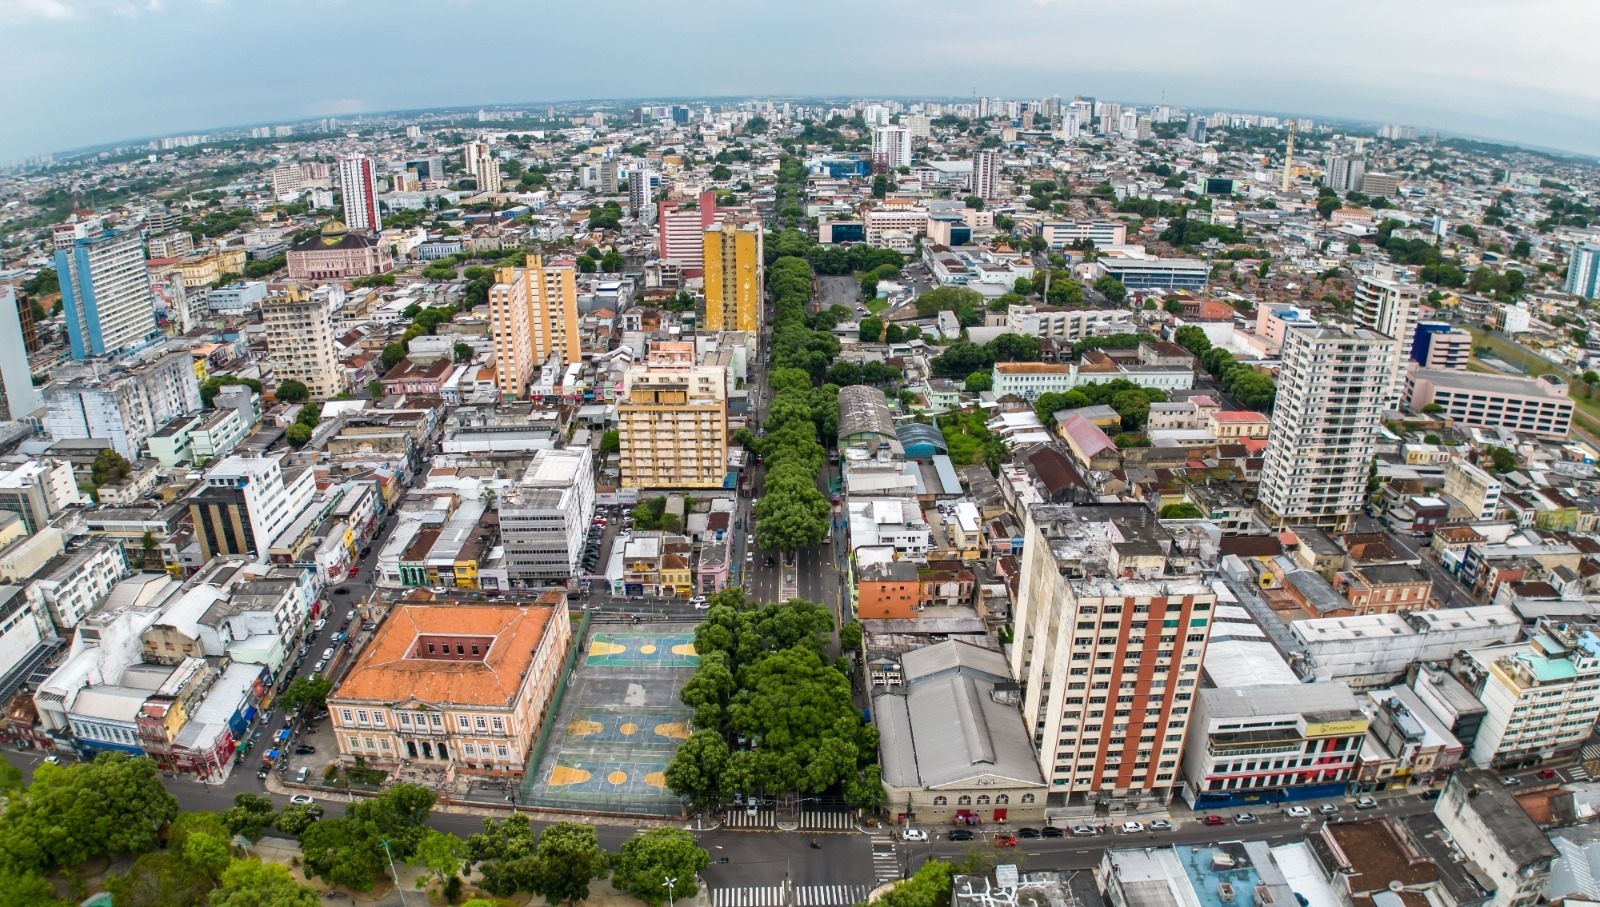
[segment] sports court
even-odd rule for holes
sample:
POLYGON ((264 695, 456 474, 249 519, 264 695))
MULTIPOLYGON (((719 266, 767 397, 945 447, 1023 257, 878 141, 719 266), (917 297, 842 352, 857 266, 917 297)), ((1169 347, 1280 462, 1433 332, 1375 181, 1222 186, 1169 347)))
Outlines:
POLYGON ((692 733, 691 712, 677 697, 699 661, 694 652, 692 625, 664 625, 647 629, 614 624, 597 626, 587 639, 555 718, 542 763, 528 774, 523 793, 524 803, 557 808, 673 816, 681 813, 681 802, 666 789, 664 772, 681 743, 692 733))
POLYGON ((592 636, 584 660, 585 665, 600 667, 649 666, 668 668, 695 668, 700 661, 694 649, 692 632, 679 633, 597 633, 592 636))

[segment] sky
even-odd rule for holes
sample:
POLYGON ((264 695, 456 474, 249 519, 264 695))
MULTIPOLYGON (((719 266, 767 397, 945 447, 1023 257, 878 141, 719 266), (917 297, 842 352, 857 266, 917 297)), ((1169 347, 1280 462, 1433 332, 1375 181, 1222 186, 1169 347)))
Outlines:
POLYGON ((567 3, 546 0, 0 0, 0 161, 106 143, 319 116, 434 107, 602 98, 803 95, 856 97, 997 95, 1010 98, 1087 95, 1130 103, 1166 103, 1203 110, 1256 111, 1385 122, 1600 155, 1600 64, 1592 54, 1593 36, 1600 33, 1600 4, 1592 0, 1347 0, 1332 4, 1290 0, 610 0, 567 3))

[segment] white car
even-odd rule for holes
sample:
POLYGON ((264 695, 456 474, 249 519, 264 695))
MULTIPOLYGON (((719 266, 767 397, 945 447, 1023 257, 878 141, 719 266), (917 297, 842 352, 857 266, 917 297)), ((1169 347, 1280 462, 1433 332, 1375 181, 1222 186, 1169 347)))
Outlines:
POLYGON ((322 660, 326 661, 333 657, 334 651, 332 647, 327 647, 321 655, 322 660))
POLYGON ((327 623, 326 619, 318 619, 313 625, 313 630, 316 632, 320 632, 326 627, 327 623))
POLYGON ((1379 804, 1377 800, 1371 797, 1364 796, 1357 799, 1355 803, 1355 808, 1361 810, 1377 808, 1379 804))
POLYGON ((319 675, 323 672, 326 666, 326 662, 320 660, 313 665, 313 673, 319 675))
POLYGON ((312 796, 304 794, 298 794, 291 797, 289 802, 294 805, 310 805, 315 802, 312 796))
POLYGON ((924 842, 928 840, 927 833, 923 830, 911 828, 907 828, 903 833, 902 838, 906 841, 924 842))
POLYGON ((1308 807, 1302 806, 1290 806, 1285 811, 1286 815, 1293 818, 1303 818, 1311 816, 1311 811, 1308 807))
POLYGON ((1142 832, 1146 829, 1141 822, 1130 821, 1122 823, 1118 828, 1118 831, 1123 834, 1130 834, 1142 832))

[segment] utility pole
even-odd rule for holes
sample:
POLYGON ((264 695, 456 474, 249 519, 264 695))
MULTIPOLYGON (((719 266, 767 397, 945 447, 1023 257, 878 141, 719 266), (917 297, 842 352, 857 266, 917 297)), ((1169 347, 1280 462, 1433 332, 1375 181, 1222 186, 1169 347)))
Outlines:
POLYGON ((390 847, 389 839, 385 838, 380 841, 386 853, 391 869, 391 873, 394 879, 397 890, 400 896, 402 907, 406 904, 406 900, 403 886, 397 872, 390 847))

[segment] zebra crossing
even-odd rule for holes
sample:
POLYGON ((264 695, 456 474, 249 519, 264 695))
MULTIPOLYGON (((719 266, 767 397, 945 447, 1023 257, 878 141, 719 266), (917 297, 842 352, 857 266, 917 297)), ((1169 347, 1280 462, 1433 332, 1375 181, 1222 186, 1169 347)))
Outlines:
POLYGON ((808 831, 853 831, 855 827, 855 816, 853 812, 835 811, 801 811, 800 829, 808 831))
POLYGON ((792 903, 793 907, 848 907, 865 902, 872 886, 836 884, 832 885, 807 885, 793 886, 793 902, 785 898, 785 885, 767 886, 744 886, 711 889, 712 907, 788 907, 792 903))
POLYGON ((1590 780, 1600 773, 1600 760, 1591 760, 1573 766, 1568 772, 1572 781, 1585 781, 1590 780))
POLYGON ((725 828, 738 829, 772 829, 776 827, 775 810, 771 808, 758 808, 754 815, 749 814, 747 810, 742 807, 731 809, 724 817, 723 824, 725 828))
POLYGON ((872 862, 876 883, 880 885, 901 880, 901 865, 895 842, 891 836, 876 834, 871 837, 872 862))

